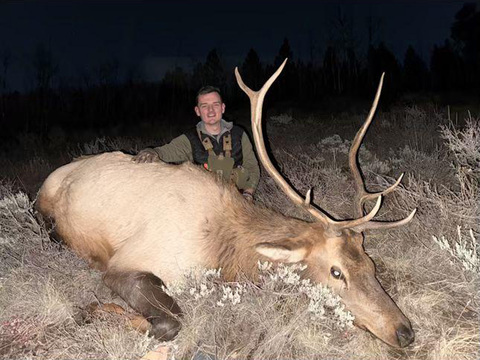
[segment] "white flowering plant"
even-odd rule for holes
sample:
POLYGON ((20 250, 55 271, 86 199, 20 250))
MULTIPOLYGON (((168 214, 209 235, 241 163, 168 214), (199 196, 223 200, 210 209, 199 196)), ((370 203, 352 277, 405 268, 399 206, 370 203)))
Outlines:
POLYGON ((452 257, 451 263, 457 262, 462 264, 465 270, 478 275, 480 271, 480 257, 477 246, 478 241, 475 237, 471 228, 469 231, 469 237, 465 237, 462 233, 461 227, 457 225, 457 231, 458 241, 449 241, 443 236, 440 237, 432 236, 435 243, 443 250, 447 251, 452 257))
POLYGON ((207 354, 223 349, 218 358, 227 358, 232 351, 239 356, 248 355, 249 351, 253 351, 260 357, 271 353, 273 345, 278 352, 287 351, 285 347, 293 349, 301 346, 306 333, 309 338, 313 337, 325 347, 332 341, 337 343, 349 341, 349 334, 353 333, 353 315, 346 310, 339 297, 324 285, 314 283, 302 276, 307 267, 303 264, 288 264, 265 262, 258 262, 258 275, 255 282, 247 280, 235 282, 224 282, 221 269, 200 270, 196 269, 186 274, 181 282, 166 284, 165 291, 175 299, 183 311, 182 329, 176 341, 177 347, 174 353, 175 358, 187 358, 200 349, 207 354), (238 349, 238 344, 249 344, 256 347, 238 349), (273 343, 278 343, 278 349, 273 343))
POLYGON ((203 298, 215 298, 215 306, 224 307, 226 303, 229 303, 235 305, 240 303, 242 294, 246 291, 246 284, 236 283, 226 283, 221 280, 221 269, 206 269, 202 271, 196 269, 186 273, 183 280, 170 283, 163 287, 163 290, 169 295, 173 297, 181 295, 191 296, 195 300, 199 300, 203 298))
POLYGON ((290 296, 294 295, 308 299, 305 310, 310 313, 310 319, 314 321, 332 318, 340 328, 352 327, 354 318, 352 314, 346 310, 339 296, 335 295, 329 288, 321 284, 312 283, 309 279, 302 279, 301 274, 308 266, 301 264, 276 264, 269 262, 258 262, 259 278, 258 285, 246 282, 234 282, 228 283, 221 280, 221 269, 207 269, 202 271, 196 270, 187 273, 182 281, 167 284, 163 289, 172 297, 183 296, 195 301, 202 299, 210 299, 218 307, 233 306, 242 303, 244 296, 259 296, 259 292, 280 297, 286 295, 290 296))
POLYGON ((307 266, 303 264, 293 264, 289 265, 280 263, 276 264, 268 262, 259 262, 258 265, 263 288, 275 291, 288 291, 293 294, 296 293, 300 296, 304 295, 308 300, 308 305, 307 309, 310 314, 310 319, 314 321, 323 320, 334 319, 337 326, 341 328, 352 327, 353 323, 354 317, 350 312, 346 310, 339 296, 334 294, 328 287, 321 284, 312 283, 310 279, 301 279, 301 273, 306 270, 307 266))

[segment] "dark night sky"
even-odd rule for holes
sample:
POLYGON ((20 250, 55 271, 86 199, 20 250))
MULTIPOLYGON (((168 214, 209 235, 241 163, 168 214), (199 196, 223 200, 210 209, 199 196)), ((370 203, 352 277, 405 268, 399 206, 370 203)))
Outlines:
POLYGON ((285 37, 289 39, 295 57, 309 60, 311 44, 315 45, 317 60, 321 59, 321 54, 329 40, 339 33, 334 23, 340 8, 353 23, 352 27, 359 51, 365 52, 367 42, 367 16, 380 20, 380 26, 374 40, 384 41, 401 62, 408 44, 412 44, 418 52, 427 62, 434 44, 441 44, 448 38, 455 13, 462 7, 464 1, 342 1, 270 0, 258 1, 244 0, 202 1, 159 1, 5 1, 0 4, 0 56, 6 51, 11 54, 11 68, 8 79, 10 89, 27 89, 32 79, 31 63, 34 50, 40 42, 51 49, 60 70, 60 77, 70 79, 107 61, 118 60, 122 71, 130 67, 136 68, 143 78, 149 80, 159 80, 169 68, 176 64, 188 69, 197 61, 203 61, 210 50, 216 47, 228 67, 241 64, 249 49, 253 47, 258 53, 262 62, 267 63, 272 61, 285 37))

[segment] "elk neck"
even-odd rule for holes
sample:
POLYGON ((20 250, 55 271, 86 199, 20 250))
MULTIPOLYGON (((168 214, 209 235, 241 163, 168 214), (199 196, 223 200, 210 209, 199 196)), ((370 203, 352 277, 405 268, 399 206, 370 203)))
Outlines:
POLYGON ((234 197, 228 200, 229 204, 222 205, 222 211, 217 211, 215 221, 211 221, 204 231, 205 241, 209 248, 207 252, 215 255, 209 262, 212 267, 221 268, 223 276, 228 280, 234 280, 239 277, 255 280, 258 274, 258 261, 267 261, 268 259, 257 252, 255 246, 261 243, 287 242, 292 246, 299 246, 306 242, 311 242, 315 241, 317 246, 324 242, 323 229, 318 223, 309 223, 295 218, 291 218, 270 209, 248 203, 242 199, 234 197), (314 238, 308 235, 313 233, 318 234, 314 238))

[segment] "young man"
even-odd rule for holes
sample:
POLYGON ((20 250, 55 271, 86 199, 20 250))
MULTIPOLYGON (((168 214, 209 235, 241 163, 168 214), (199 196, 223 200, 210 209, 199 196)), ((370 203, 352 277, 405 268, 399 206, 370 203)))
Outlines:
POLYGON ((174 139, 169 143, 163 146, 141 150, 133 159, 137 162, 151 162, 160 160, 172 163, 190 161, 203 166, 206 170, 214 172, 220 177, 227 181, 234 181, 237 186, 247 200, 253 200, 253 194, 258 184, 260 172, 257 160, 253 151, 252 145, 246 133, 239 127, 223 120, 222 116, 225 111, 225 105, 222 100, 219 89, 211 86, 201 88, 197 95, 197 103, 194 110, 201 120, 194 129, 174 139))

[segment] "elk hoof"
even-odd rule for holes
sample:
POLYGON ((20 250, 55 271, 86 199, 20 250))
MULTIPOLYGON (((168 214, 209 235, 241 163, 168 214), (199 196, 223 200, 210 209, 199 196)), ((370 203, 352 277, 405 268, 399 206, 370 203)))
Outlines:
POLYGON ((181 323, 177 320, 172 317, 168 317, 164 318, 154 318, 149 321, 152 323, 152 327, 149 333, 156 338, 162 341, 169 341, 175 338, 181 328, 181 323))
POLYGON ((415 336, 413 330, 409 327, 404 326, 406 325, 401 325, 396 331, 397 339, 400 347, 405 347, 411 344, 414 340, 415 336))

